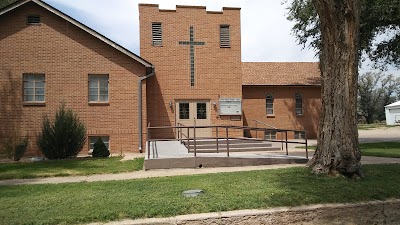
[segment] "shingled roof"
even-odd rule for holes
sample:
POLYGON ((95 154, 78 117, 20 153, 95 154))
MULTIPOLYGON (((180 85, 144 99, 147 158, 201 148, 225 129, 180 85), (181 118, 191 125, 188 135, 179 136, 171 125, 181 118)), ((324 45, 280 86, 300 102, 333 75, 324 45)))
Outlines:
POLYGON ((243 62, 242 65, 242 85, 275 85, 279 86, 286 85, 296 85, 321 86, 320 73, 319 67, 317 62, 243 62))

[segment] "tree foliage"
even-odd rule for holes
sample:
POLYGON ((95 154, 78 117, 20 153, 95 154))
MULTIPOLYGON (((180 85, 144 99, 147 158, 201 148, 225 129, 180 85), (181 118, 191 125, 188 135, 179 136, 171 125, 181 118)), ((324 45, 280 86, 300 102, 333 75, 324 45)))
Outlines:
POLYGON ((99 137, 95 143, 94 144, 94 148, 92 154, 93 157, 96 158, 105 158, 109 156, 110 154, 110 153, 107 147, 104 143, 100 137, 99 137))
POLYGON ((17 1, 18 0, 0 0, 0 9, 7 6, 8 5, 9 5, 17 1))
POLYGON ((358 84, 358 90, 359 100, 358 102, 359 114, 365 117, 367 123, 372 123, 377 120, 380 121, 385 120, 385 115, 384 106, 392 103, 396 100, 396 96, 400 94, 400 78, 396 78, 392 75, 386 75, 379 73, 368 72, 360 76, 358 84))
POLYGON ((29 137, 28 136, 22 137, 18 131, 11 131, 7 136, 4 141, 3 145, 1 147, 1 153, 6 155, 6 157, 15 161, 19 161, 25 153, 28 147, 28 141, 29 137))
MULTIPOLYGON (((360 29, 359 54, 365 53, 375 64, 376 67, 381 67, 386 68, 385 64, 390 64, 400 68, 400 0, 361 0, 360 29), (385 38, 381 34, 386 34, 385 38)), ((292 30, 298 41, 304 47, 308 46, 319 52, 321 42, 320 29, 320 21, 313 4, 311 0, 289 0, 288 15, 288 19, 295 22, 292 30)))
POLYGON ((64 159, 74 157, 80 152, 83 147, 85 143, 86 137, 86 130, 85 125, 81 122, 76 114, 70 109, 66 110, 65 108, 65 104, 62 104, 59 109, 56 113, 55 117, 54 122, 50 121, 46 115, 43 120, 42 131, 37 140, 37 144, 44 155, 49 159, 64 159))

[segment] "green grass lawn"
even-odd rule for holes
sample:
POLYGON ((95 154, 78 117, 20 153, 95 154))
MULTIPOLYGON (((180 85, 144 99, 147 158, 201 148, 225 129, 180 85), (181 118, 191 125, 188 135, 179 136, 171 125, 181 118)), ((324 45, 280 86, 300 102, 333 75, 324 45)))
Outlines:
MULTIPOLYGON (((359 144, 360 149, 363 156, 368 156, 385 157, 396 158, 400 158, 400 142, 380 142, 376 143, 365 143, 359 144)), ((308 146, 308 149, 312 149, 315 150, 317 146, 308 146)), ((305 148, 304 146, 300 146, 296 148, 305 148)))
POLYGON ((386 125, 386 123, 373 123, 371 124, 358 124, 357 126, 359 130, 368 130, 382 128, 384 128, 395 127, 391 125, 386 125))
POLYGON ((129 172, 132 171, 141 170, 143 167, 144 158, 139 158, 134 160, 120 161, 122 157, 110 157, 112 158, 100 159, 88 159, 66 160, 35 162, 21 163, 22 162, 14 163, 0 163, 0 180, 9 179, 18 179, 31 178, 44 177, 67 176, 76 176, 96 174, 129 172))
POLYGON ((367 156, 387 157, 396 158, 400 158, 400 142, 382 142, 378 143, 368 143, 360 144, 360 147, 362 155, 367 156))
POLYGON ((156 178, 122 181, 112 181, 102 182, 14 186, 0 186, 0 220, 2 224, 71 224, 95 222, 103 222, 131 218, 166 217, 185 214, 223 211, 245 209, 263 209, 272 207, 305 205, 309 204, 354 202, 400 198, 399 186, 400 182, 400 165, 363 165, 363 171, 367 176, 361 180, 355 181, 340 177, 336 178, 312 175, 308 169, 299 167, 272 170, 198 175, 156 178), (189 189, 203 189, 205 194, 196 198, 184 198, 181 193, 189 189))

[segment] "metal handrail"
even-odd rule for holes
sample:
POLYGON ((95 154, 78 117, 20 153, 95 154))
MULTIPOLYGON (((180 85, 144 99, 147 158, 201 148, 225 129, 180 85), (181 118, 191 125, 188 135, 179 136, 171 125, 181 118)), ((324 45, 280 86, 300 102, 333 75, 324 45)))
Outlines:
MULTIPOLYGON (((256 122, 255 123, 255 127, 258 127, 258 124, 261 124, 265 126, 269 127, 273 129, 279 129, 275 127, 266 123, 262 122, 263 121, 253 119, 252 121, 256 122)), ((258 137, 258 132, 256 129, 256 137, 258 137)), ((282 143, 281 150, 283 150, 283 141, 282 143)), ((265 133, 264 134, 265 136, 265 133)))
POLYGON ((177 123, 178 128, 177 131, 178 138, 181 144, 183 144, 183 137, 184 135, 187 141, 188 145, 187 144, 188 154, 190 151, 190 142, 189 144, 190 136, 190 129, 185 126, 185 125, 181 123, 177 123), (185 135, 182 131, 182 127, 185 128, 187 128, 187 135, 185 135), (179 137, 180 135, 180 139, 179 137))
POLYGON ((259 123, 263 125, 267 126, 273 129, 279 129, 271 125, 265 123, 259 120, 254 120, 252 121, 256 122, 256 126, 258 122, 259 123))
MULTIPOLYGON (((217 154, 219 150, 219 139, 226 140, 227 155, 229 158, 229 144, 230 140, 229 135, 229 129, 233 129, 262 131, 273 131, 281 133, 281 140, 268 140, 255 138, 254 140, 252 137, 251 140, 273 142, 282 142, 282 151, 284 142, 285 143, 286 149, 286 155, 289 155, 288 148, 288 144, 290 143, 305 144, 306 150, 306 156, 308 159, 308 143, 307 138, 306 131, 302 130, 273 129, 268 128, 264 128, 244 126, 226 126, 222 125, 206 126, 186 126, 182 124, 178 123, 177 126, 168 126, 150 127, 150 122, 147 128, 148 158, 150 158, 150 142, 163 141, 171 141, 176 140, 181 141, 182 144, 184 139, 187 143, 188 153, 191 150, 190 141, 193 141, 194 155, 197 156, 197 140, 204 139, 215 139, 217 143, 217 154), (177 138, 171 138, 155 139, 151 138, 151 131, 156 129, 175 129, 177 133, 177 138), (196 138, 196 129, 203 129, 205 128, 211 129, 215 128, 216 132, 216 137, 196 138), (303 132, 305 136, 305 142, 297 141, 288 141, 288 132, 303 132), (225 129, 225 137, 219 137, 218 129, 222 129, 220 128, 225 129), (192 128, 194 133, 193 138, 190 138, 190 133, 189 133, 192 128), (187 129, 187 136, 182 131, 182 129, 187 129), (285 134, 285 139, 283 139, 283 134, 285 134), (185 139, 182 137, 185 136, 185 139)), ((248 138, 243 138, 237 137, 233 139, 250 139, 248 138)), ((154 152, 153 157, 154 159, 154 152)))

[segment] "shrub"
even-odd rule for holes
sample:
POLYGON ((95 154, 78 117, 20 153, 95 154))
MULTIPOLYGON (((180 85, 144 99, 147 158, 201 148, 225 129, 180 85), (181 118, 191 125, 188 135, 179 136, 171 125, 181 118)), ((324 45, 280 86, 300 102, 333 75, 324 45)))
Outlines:
POLYGON ((100 136, 94 144, 94 148, 92 154, 93 158, 105 158, 109 156, 110 154, 109 150, 108 149, 104 143, 101 139, 100 136))
POLYGON ((65 104, 61 104, 58 111, 56 112, 55 119, 53 123, 49 120, 47 116, 44 117, 42 127, 42 131, 37 140, 37 144, 42 152, 47 158, 52 160, 57 159, 64 159, 74 157, 76 157, 83 147, 85 143, 86 137, 86 130, 85 126, 79 119, 77 115, 71 109, 65 110, 65 104))
POLYGON ((26 137, 19 141, 19 143, 15 146, 15 150, 13 156, 13 160, 15 161, 19 161, 25 153, 27 149, 28 145, 28 138, 26 135, 26 137))
POLYGON ((2 147, 2 151, 6 156, 6 157, 15 161, 19 161, 25 153, 27 149, 28 145, 28 135, 23 138, 16 132, 12 132, 9 136, 4 143, 2 147))

